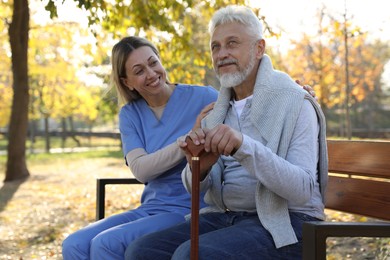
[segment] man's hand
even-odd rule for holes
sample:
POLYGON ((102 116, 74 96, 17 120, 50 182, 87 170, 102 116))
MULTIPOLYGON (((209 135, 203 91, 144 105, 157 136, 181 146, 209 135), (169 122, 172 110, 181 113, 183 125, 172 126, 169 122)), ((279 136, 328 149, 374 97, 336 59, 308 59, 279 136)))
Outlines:
POLYGON ((211 129, 206 129, 198 128, 193 130, 185 137, 179 138, 177 142, 179 146, 184 152, 188 162, 191 162, 191 158, 194 153, 200 154, 200 165, 201 179, 203 179, 210 168, 218 159, 221 154, 226 156, 233 155, 240 147, 244 138, 241 133, 226 125, 221 124, 211 129))
POLYGON ((190 136, 187 136, 184 140, 180 139, 178 142, 179 146, 184 152, 187 160, 191 167, 192 156, 193 157, 199 157, 200 165, 200 180, 203 180, 206 176, 210 168, 215 164, 219 157, 219 154, 204 151, 204 145, 202 144, 198 144, 198 145, 194 143, 190 136))
MULTIPOLYGON (((242 133, 241 133, 226 125, 220 124, 213 128, 214 129, 206 130, 205 132, 204 147, 206 152, 210 152, 215 153, 226 156, 233 155, 240 147, 242 143, 243 139, 242 133)), ((203 139, 199 141, 203 144, 203 139)))

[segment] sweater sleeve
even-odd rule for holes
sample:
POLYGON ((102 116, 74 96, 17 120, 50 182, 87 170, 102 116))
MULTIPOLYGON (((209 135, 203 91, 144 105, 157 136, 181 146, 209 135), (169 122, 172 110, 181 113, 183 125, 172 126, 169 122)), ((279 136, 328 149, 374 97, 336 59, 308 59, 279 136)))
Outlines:
POLYGON ((145 183, 151 180, 156 178, 166 171, 180 163, 184 158, 184 154, 178 146, 176 142, 175 142, 155 152, 149 154, 142 148, 137 148, 127 153, 126 157, 127 163, 131 171, 136 178, 143 183, 145 183))
POLYGON ((309 101, 305 101, 300 112, 298 119, 287 154, 286 159, 280 157, 261 143, 244 134, 243 143, 234 156, 240 163, 264 185, 269 189, 287 200, 291 200, 298 204, 307 202, 311 197, 317 180, 318 142, 319 127, 315 111, 309 101))

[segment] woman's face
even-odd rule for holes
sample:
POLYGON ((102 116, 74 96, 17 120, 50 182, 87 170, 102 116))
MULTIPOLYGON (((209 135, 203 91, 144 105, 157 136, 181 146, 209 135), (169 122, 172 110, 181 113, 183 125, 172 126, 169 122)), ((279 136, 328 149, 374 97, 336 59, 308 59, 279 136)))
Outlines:
POLYGON ((160 96, 166 88, 166 72, 160 61, 158 57, 149 46, 144 46, 139 48, 132 51, 127 60, 125 64, 126 78, 122 78, 123 83, 131 90, 137 90, 142 97, 150 104, 150 100, 154 100, 160 96))

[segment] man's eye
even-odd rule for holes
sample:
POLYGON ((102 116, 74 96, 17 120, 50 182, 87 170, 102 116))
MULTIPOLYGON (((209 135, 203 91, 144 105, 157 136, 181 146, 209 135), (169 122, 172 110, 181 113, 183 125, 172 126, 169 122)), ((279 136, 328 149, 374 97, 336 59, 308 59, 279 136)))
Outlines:
POLYGON ((233 48, 238 46, 238 42, 234 41, 229 41, 227 45, 229 48, 233 48))
POLYGON ((219 45, 212 45, 211 48, 212 51, 217 50, 219 47, 219 45))

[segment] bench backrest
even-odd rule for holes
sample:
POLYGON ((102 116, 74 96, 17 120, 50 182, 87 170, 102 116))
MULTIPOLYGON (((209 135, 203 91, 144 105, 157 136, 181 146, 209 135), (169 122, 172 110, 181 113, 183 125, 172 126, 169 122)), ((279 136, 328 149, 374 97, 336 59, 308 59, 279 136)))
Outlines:
POLYGON ((381 219, 390 220, 390 142, 382 141, 357 141, 335 140, 328 140, 329 172, 329 179, 326 196, 326 208, 362 215, 381 219))

